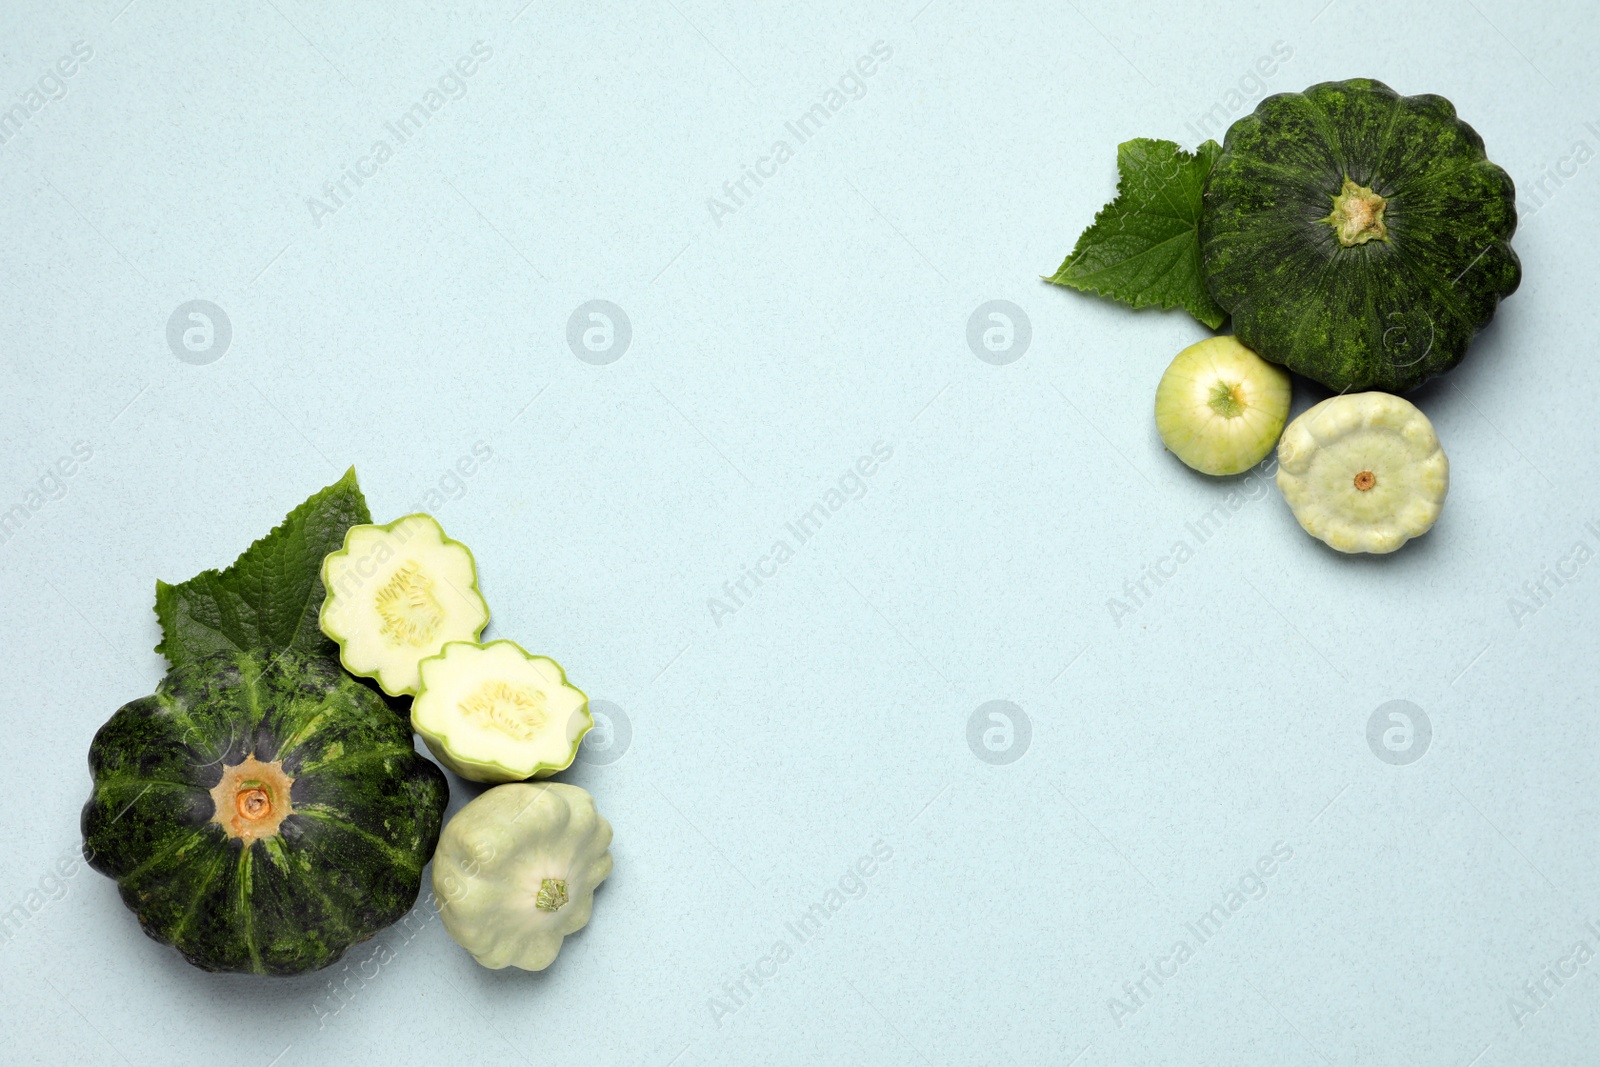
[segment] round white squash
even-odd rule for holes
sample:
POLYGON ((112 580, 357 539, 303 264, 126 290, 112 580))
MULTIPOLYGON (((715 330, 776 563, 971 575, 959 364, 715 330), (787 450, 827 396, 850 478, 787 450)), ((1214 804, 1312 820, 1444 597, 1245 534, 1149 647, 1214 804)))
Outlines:
POLYGON ((1388 553, 1432 528, 1441 512, 1449 487, 1449 463, 1430 421, 1410 402, 1384 392, 1369 392, 1331 397, 1307 410, 1290 424, 1279 441, 1277 483, 1300 525, 1313 536, 1345 553, 1388 553))

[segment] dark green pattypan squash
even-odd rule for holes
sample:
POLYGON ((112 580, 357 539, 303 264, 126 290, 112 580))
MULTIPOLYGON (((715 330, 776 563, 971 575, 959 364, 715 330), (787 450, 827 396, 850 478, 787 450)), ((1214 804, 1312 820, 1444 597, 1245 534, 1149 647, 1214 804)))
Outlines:
POLYGON ((1458 364, 1471 340, 1518 285, 1522 269, 1509 242, 1517 224, 1513 183, 1507 173, 1486 158, 1482 139, 1437 95, 1404 97, 1373 79, 1316 84, 1303 92, 1273 95, 1230 128, 1206 189, 1199 234, 1210 295, 1230 314, 1238 340, 1258 354, 1335 389, 1405 391, 1458 364))
POLYGON ((98 731, 89 753, 94 790, 81 815, 86 857, 94 868, 116 880, 124 901, 152 939, 175 946, 192 964, 210 971, 294 974, 329 965, 349 947, 402 918, 416 902, 423 868, 435 849, 448 794, 443 772, 415 751, 409 726, 372 691, 344 673, 332 659, 289 650, 277 654, 218 652, 193 659, 169 673, 154 695, 126 704, 98 731))

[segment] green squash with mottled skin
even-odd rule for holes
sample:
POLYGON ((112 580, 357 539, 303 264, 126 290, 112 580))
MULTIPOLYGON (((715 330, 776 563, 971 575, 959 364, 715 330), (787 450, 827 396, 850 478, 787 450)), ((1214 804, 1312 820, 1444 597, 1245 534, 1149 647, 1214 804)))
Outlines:
POLYGON ((1458 118, 1450 102, 1436 95, 1404 97, 1374 79, 1354 79, 1269 97, 1230 128, 1206 188, 1200 230, 1205 275, 1214 300, 1232 315, 1235 334, 1250 350, 1334 389, 1406 391, 1458 364, 1475 334, 1491 320, 1499 301, 1517 289, 1522 269, 1510 242, 1517 223, 1514 186, 1507 173, 1487 159, 1480 135, 1458 118))
POLYGON ((85 857, 92 867, 112 878, 149 937, 176 947, 190 963, 206 970, 290 975, 328 966, 349 947, 400 919, 416 903, 423 869, 436 845, 449 792, 442 771, 415 751, 409 726, 375 693, 350 677, 332 660, 286 650, 273 658, 253 653, 215 652, 169 672, 155 694, 126 704, 97 732, 88 755, 95 788, 81 815, 85 857))

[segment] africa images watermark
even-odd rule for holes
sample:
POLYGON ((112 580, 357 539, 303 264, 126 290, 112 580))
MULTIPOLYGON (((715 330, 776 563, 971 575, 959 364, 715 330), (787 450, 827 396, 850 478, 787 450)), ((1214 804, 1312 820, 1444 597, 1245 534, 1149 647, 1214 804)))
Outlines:
POLYGON ((492 447, 480 439, 472 444, 470 453, 458 457, 454 464, 439 475, 434 484, 421 494, 409 509, 408 513, 424 512, 436 515, 448 502, 460 499, 466 495, 470 480, 495 457, 492 447))
POLYGON ((0 545, 6 544, 16 536, 30 519, 49 504, 65 497, 68 491, 68 482, 93 456, 93 446, 87 441, 79 440, 72 445, 69 455, 63 455, 45 469, 44 473, 22 494, 21 498, 0 513, 0 545))
POLYGON ((426 893, 426 902, 410 911, 386 931, 382 940, 377 941, 360 961, 343 960, 337 971, 326 980, 323 993, 311 1003, 311 1009, 318 1019, 318 1030, 326 1029, 329 1019, 340 1015, 396 958, 399 950, 410 943, 439 916, 438 900, 430 888, 426 893))
POLYGON ((1270 893, 1268 880, 1293 858, 1294 849, 1284 841, 1278 841, 1239 877, 1236 884, 1228 887, 1216 902, 1183 927, 1193 939, 1181 938, 1175 941, 1166 954, 1156 956, 1147 964, 1141 965, 1141 975, 1122 984, 1123 997, 1111 996, 1107 1005, 1113 1021, 1120 1030, 1124 1021, 1141 1010, 1167 981, 1177 976, 1181 968, 1195 956, 1198 949, 1214 938, 1248 903, 1264 899, 1270 893))
POLYGON ((1030 745, 1033 731, 1031 719, 1021 706, 1010 700, 998 699, 985 702, 973 711, 968 718, 966 733, 968 746, 973 755, 983 762, 995 766, 1004 766, 1015 762, 1025 755, 1030 745))
MULTIPOLYGON (((1579 138, 1554 163, 1543 166, 1538 176, 1520 189, 1517 209, 1520 216, 1526 219, 1535 216, 1571 180, 1576 178, 1581 168, 1595 158, 1596 150, 1586 138, 1579 138)), ((1584 124, 1586 130, 1600 142, 1600 126, 1591 121, 1584 124)))
MULTIPOLYGON (((481 440, 472 445, 471 455, 463 455, 417 498, 403 516, 394 522, 388 536, 378 540, 360 555, 355 557, 332 578, 331 593, 353 599, 377 579, 389 580, 390 574, 385 565, 416 536, 438 529, 437 515, 449 501, 462 498, 468 490, 468 480, 493 458, 493 449, 481 440)), ((445 582, 462 602, 469 599, 466 593, 451 582, 445 582)))
POLYGON ((61 854, 28 891, 7 909, 0 912, 0 948, 6 947, 16 938, 32 919, 51 904, 64 898, 70 889, 69 883, 91 862, 92 850, 85 846, 76 846, 61 854))
POLYGON ((305 200, 314 227, 321 228, 324 218, 334 214, 351 201, 358 190, 395 156, 397 150, 410 142, 446 105, 467 95, 468 82, 494 55, 492 47, 480 40, 454 62, 453 67, 437 78, 436 88, 430 88, 395 120, 384 124, 384 135, 374 140, 367 153, 357 158, 351 166, 345 167, 335 180, 324 183, 321 197, 309 196, 305 200))
POLYGON ((1265 92, 1268 82, 1294 55, 1294 49, 1284 41, 1280 40, 1273 43, 1268 53, 1259 56, 1250 69, 1239 79, 1235 88, 1230 88, 1208 109, 1186 124, 1200 142, 1222 136, 1235 118, 1265 92))
POLYGON ((1523 582, 1517 595, 1507 597, 1507 607, 1519 630, 1539 611, 1553 600, 1560 590, 1573 583, 1581 576, 1582 569, 1595 555, 1595 544, 1600 544, 1600 522, 1590 520, 1583 525, 1579 536, 1555 563, 1542 565, 1536 576, 1523 582))
MULTIPOLYGON (((1537 974, 1524 983, 1517 994, 1508 995, 1506 1006, 1518 1029, 1522 1029, 1529 1018, 1539 1013, 1553 1001, 1568 982, 1578 977, 1581 971, 1596 955, 1587 938, 1578 940, 1562 955, 1549 963, 1537 974)), ((1584 926, 1585 933, 1600 942, 1600 924, 1591 918, 1584 926)))
POLYGON ((84 41, 76 41, 71 44, 69 53, 60 57, 26 89, 17 91, 18 102, 0 110, 0 145, 4 145, 24 131, 35 118, 51 104, 64 98, 68 92, 68 83, 95 55, 93 47, 84 41))
POLYGON ((1392 766, 1407 766, 1420 760, 1430 748, 1433 737, 1433 726, 1430 718, 1422 708, 1413 702, 1405 699, 1392 699, 1378 706, 1369 716, 1366 727, 1366 734, 1370 750, 1379 760, 1392 766))
POLYGON ((894 855, 893 848, 881 839, 872 844, 868 853, 862 855, 824 892, 820 900, 811 902, 796 918, 785 923, 783 929, 763 955, 753 963, 742 968, 736 976, 722 983, 720 990, 707 998, 706 1005, 715 1026, 720 1029, 724 1019, 731 1017, 748 1004, 766 983, 777 977, 783 965, 794 958, 798 948, 815 940, 823 934, 835 916, 851 902, 863 898, 868 891, 869 881, 894 855))
POLYGON ((794 157, 796 147, 808 142, 851 102, 867 96, 868 82, 893 56, 893 48, 880 38, 821 94, 820 98, 795 119, 784 122, 785 132, 794 138, 794 144, 784 138, 775 139, 766 154, 758 157, 753 164, 741 166, 741 175, 722 184, 722 197, 708 197, 706 202, 712 221, 720 228, 723 219, 751 201, 762 186, 777 175, 780 167, 794 157))
POLYGON ((1132 615, 1151 600, 1159 588, 1177 575, 1180 567, 1194 557, 1198 548, 1214 537, 1247 502, 1258 500, 1267 495, 1278 461, 1275 451, 1241 479, 1238 488, 1230 488, 1221 501, 1185 525, 1186 536, 1180 537, 1169 546, 1167 552, 1142 568, 1138 577, 1125 580, 1121 589, 1122 597, 1109 597, 1105 603, 1112 620, 1120 628, 1124 618, 1132 615))
POLYGON ((708 597, 707 606, 713 621, 719 629, 725 618, 735 614, 752 599, 759 588, 778 574, 780 568, 796 556, 798 547, 809 543, 821 530, 824 524, 851 501, 864 498, 869 492, 869 481, 894 455, 893 446, 880 440, 874 443, 869 454, 860 456, 815 503, 788 522, 765 554, 738 576, 723 583, 721 596, 708 597))

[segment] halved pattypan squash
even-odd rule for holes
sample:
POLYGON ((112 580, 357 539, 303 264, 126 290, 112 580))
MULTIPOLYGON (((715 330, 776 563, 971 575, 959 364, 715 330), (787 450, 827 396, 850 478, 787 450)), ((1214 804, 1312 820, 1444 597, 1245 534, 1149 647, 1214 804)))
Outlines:
POLYGON ((510 966, 537 971, 548 967, 559 953, 564 937, 584 927, 591 916, 594 890, 612 871, 611 826, 597 811, 591 794, 576 786, 552 783, 516 783, 492 788, 465 806, 446 825, 433 858, 432 881, 441 916, 448 933, 483 966, 498 969, 510 966))
POLYGON ((1263 357, 1338 390, 1377 388, 1400 393, 1457 365, 1475 333, 1490 321, 1500 300, 1517 290, 1522 270, 1510 243, 1517 221, 1513 181, 1486 157, 1481 136, 1459 119, 1449 101, 1436 95, 1401 96, 1378 80, 1354 79, 1271 96, 1230 128, 1206 187, 1200 230, 1204 269, 1211 297, 1230 313, 1239 340, 1263 357))
POLYGON ((483 782, 509 782, 547 776, 571 766, 584 735, 594 726, 585 694, 569 684, 560 665, 545 657, 531 655, 512 640, 498 640, 484 644, 461 641, 447 643, 440 654, 420 664, 420 688, 411 708, 412 725, 439 761, 466 779, 483 782))
POLYGON ((1286 422, 1291 397, 1290 376, 1286 371, 1259 358, 1231 335, 1209 338, 1183 349, 1172 361, 1158 385, 1155 408, 1157 427, 1164 445, 1189 467, 1210 475, 1237 475, 1258 463, 1270 453, 1286 422))
POLYGON ((1384 392, 1337 395, 1310 408, 1287 427, 1279 444, 1277 483, 1302 528, 1337 550, 1348 553, 1388 553, 1432 528, 1441 512, 1449 487, 1449 464, 1430 421, 1410 402, 1384 392))
POLYGON ((321 575, 327 594, 319 616, 321 630, 339 645, 341 663, 352 673, 375 679, 388 695, 416 694, 420 683, 418 662, 439 652, 447 641, 476 640, 489 620, 488 608, 478 589, 474 558, 465 545, 447 537, 437 521, 427 514, 412 514, 385 525, 350 526, 341 549, 324 557, 321 575))

